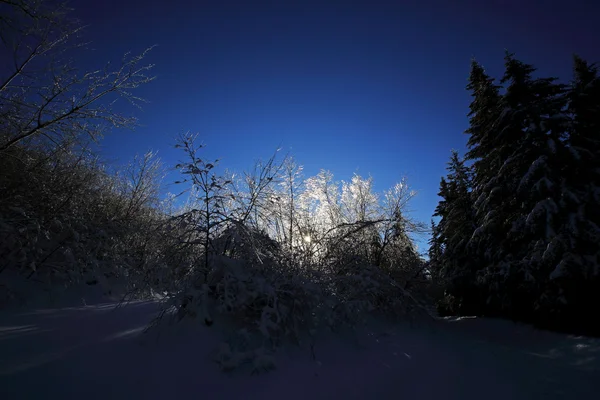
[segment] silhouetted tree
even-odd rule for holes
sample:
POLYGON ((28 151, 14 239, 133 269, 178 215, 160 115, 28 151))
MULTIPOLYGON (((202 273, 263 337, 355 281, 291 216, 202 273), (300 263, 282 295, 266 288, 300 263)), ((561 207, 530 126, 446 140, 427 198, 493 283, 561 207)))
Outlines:
POLYGON ((120 66, 113 68, 106 67, 93 71, 81 72, 71 58, 74 53, 86 51, 78 38, 83 27, 70 16, 68 7, 60 2, 32 0, 1 0, 0 8, 0 54, 4 61, 0 76, 0 152, 4 152, 19 143, 34 143, 52 147, 83 138, 97 140, 106 127, 132 127, 136 120, 113 111, 111 106, 115 99, 121 97, 136 105, 143 100, 133 94, 132 90, 153 80, 148 74, 151 65, 141 65, 147 50, 138 56, 125 55, 120 66))
POLYGON ((564 329, 583 329, 591 327, 585 315, 594 311, 599 298, 600 252, 600 141, 598 136, 600 117, 600 86, 596 67, 575 56, 575 77, 570 86, 557 83, 555 78, 533 78, 535 68, 506 53, 505 72, 501 82, 506 85, 504 94, 478 63, 472 62, 468 88, 472 93, 467 160, 473 160, 472 171, 467 170, 455 152, 449 164, 450 173, 440 184, 440 201, 434 215, 440 217, 439 223, 432 226, 433 233, 430 245, 431 267, 451 297, 450 312, 471 310, 535 322, 540 325, 564 329))
POLYGON ((475 228, 474 213, 471 191, 471 176, 470 172, 456 151, 453 151, 447 169, 449 173, 441 182, 439 195, 442 199, 435 211, 434 216, 440 217, 439 224, 434 227, 437 252, 432 262, 438 271, 438 276, 447 284, 447 294, 453 297, 455 302, 452 306, 458 312, 471 314, 477 312, 479 301, 476 286, 476 280, 477 264, 472 260, 467 246, 475 228))

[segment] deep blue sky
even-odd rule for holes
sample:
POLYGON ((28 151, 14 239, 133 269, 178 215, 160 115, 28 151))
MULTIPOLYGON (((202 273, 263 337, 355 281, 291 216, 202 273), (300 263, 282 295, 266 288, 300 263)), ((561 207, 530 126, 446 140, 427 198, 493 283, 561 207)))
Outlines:
POLYGON ((117 61, 125 51, 139 52, 151 45, 159 45, 148 56, 158 80, 137 92, 151 102, 136 114, 143 126, 132 132, 115 131, 104 140, 104 155, 124 162, 136 153, 155 148, 168 164, 174 164, 180 155, 172 148, 174 135, 186 131, 200 132, 208 158, 222 158, 222 165, 238 171, 250 168, 256 158, 266 158, 279 146, 289 150, 311 176, 322 168, 331 170, 338 179, 349 179, 354 172, 373 176, 378 190, 388 187, 405 175, 419 194, 412 204, 413 216, 428 223, 437 202, 438 186, 452 147, 464 153, 469 95, 465 89, 471 57, 478 59, 494 77, 502 75, 504 48, 516 53, 517 57, 538 67, 541 74, 570 79, 572 53, 577 53, 591 61, 600 61, 599 1, 486 0, 476 1, 283 1, 73 0, 76 15, 89 26, 85 35, 91 42, 85 65, 102 65, 105 60, 117 61))

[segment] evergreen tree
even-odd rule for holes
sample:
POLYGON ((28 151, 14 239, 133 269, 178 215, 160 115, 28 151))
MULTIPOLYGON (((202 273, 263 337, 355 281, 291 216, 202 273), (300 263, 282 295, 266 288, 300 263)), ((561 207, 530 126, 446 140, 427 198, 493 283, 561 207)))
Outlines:
POLYGON ((544 268, 541 264, 544 251, 555 236, 559 224, 557 200, 560 186, 559 159, 560 134, 562 121, 558 117, 564 104, 563 87, 554 83, 555 78, 533 79, 534 67, 517 60, 508 53, 505 59, 505 73, 501 82, 508 85, 500 103, 502 110, 496 125, 492 156, 484 157, 482 161, 492 158, 489 164, 494 165, 494 176, 485 170, 476 170, 480 184, 477 215, 479 220, 478 233, 484 237, 488 249, 484 258, 486 262, 481 281, 489 290, 488 305, 491 310, 518 318, 531 318, 533 310, 530 306, 534 304, 540 289, 544 284, 544 268))
POLYGON ((466 159, 473 162, 473 187, 472 196, 474 200, 476 228, 469 242, 469 247, 480 268, 484 268, 491 262, 492 256, 496 251, 494 245, 499 234, 493 230, 498 226, 493 213, 484 213, 485 208, 493 208, 490 202, 494 199, 487 196, 487 188, 496 186, 496 175, 503 162, 498 151, 498 125, 503 115, 500 91, 500 86, 496 85, 493 79, 486 74, 482 66, 473 60, 467 89, 471 91, 473 99, 470 106, 469 121, 470 126, 465 132, 469 137, 467 144, 469 150, 466 154, 466 159))
MULTIPOLYGON (((565 287, 574 287, 573 282, 564 279, 560 284, 552 281, 564 275, 563 270, 569 264, 573 270, 589 273, 595 268, 594 261, 583 266, 582 257, 594 260, 597 240, 593 233, 584 241, 582 232, 596 232, 598 224, 594 222, 594 212, 599 208, 592 195, 595 169, 594 160, 598 160, 596 132, 598 113, 590 99, 598 98, 596 70, 581 60, 576 60, 576 79, 570 92, 554 78, 532 78, 535 68, 518 60, 511 54, 505 56, 505 73, 500 83, 507 85, 505 94, 500 96, 498 88, 477 63, 472 64, 469 88, 473 93, 467 158, 474 161, 474 191, 477 227, 470 244, 481 267, 480 287, 489 293, 487 311, 528 319, 539 317, 548 318, 556 304, 565 300, 565 287), (571 120, 566 112, 568 100, 571 120), (583 156, 587 161, 577 163, 583 156), (574 225, 570 230, 564 227, 574 225)), ((442 225, 438 236, 444 236, 442 225)), ((443 257, 448 257, 450 253, 446 250, 443 257)))
POLYGON ((564 143, 566 147, 562 170, 563 182, 562 191, 559 203, 564 212, 563 225, 559 241, 563 251, 562 257, 554 266, 549 275, 549 281, 541 300, 544 313, 545 324, 557 328, 567 328, 586 331, 594 328, 594 323, 590 321, 589 314, 597 311, 597 305, 600 301, 600 210, 600 83, 597 68, 578 57, 574 58, 574 78, 569 89, 567 114, 570 118, 564 143))
POLYGON ((501 165, 500 160, 496 152, 496 134, 495 129, 502 114, 501 103, 500 87, 494 83, 494 79, 488 76, 480 64, 473 60, 471 64, 471 70, 467 90, 471 91, 473 99, 470 105, 469 120, 470 127, 464 132, 470 136, 467 143, 469 150, 466 154, 466 160, 474 160, 473 167, 475 172, 473 185, 476 193, 479 187, 493 177, 501 165))
POLYGON ((565 199, 571 206, 572 231, 577 239, 577 245, 571 250, 584 257, 580 261, 584 270, 583 275, 590 278, 600 276, 600 210, 600 80, 597 67, 590 64, 578 57, 574 58, 574 77, 569 95, 569 106, 568 111, 571 117, 567 141, 570 159, 564 173, 569 185, 572 190, 565 199))
POLYGON ((428 254, 430 261, 430 265, 433 273, 437 273, 439 269, 434 266, 435 262, 440 259, 443 252, 443 243, 441 242, 439 225, 432 219, 430 223, 431 238, 428 242, 429 246, 430 245, 429 249, 428 254))
POLYGON ((438 195, 441 199, 435 209, 433 216, 441 217, 436 225, 432 219, 432 233, 433 231, 432 242, 433 249, 432 258, 432 262, 434 263, 440 260, 444 252, 447 239, 444 235, 445 227, 447 224, 446 216, 448 215, 449 204, 448 203, 450 196, 447 180, 443 176, 440 181, 440 188, 438 195))
MULTIPOLYGON (((509 109, 504 109, 503 99, 500 93, 500 88, 479 63, 472 61, 470 74, 467 89, 471 91, 473 99, 470 106, 469 121, 469 127, 465 132, 469 137, 467 144, 469 150, 466 154, 466 159, 472 161, 473 178, 471 195, 473 200, 474 218, 476 228, 470 238, 468 247, 472 262, 476 264, 480 271, 479 275, 490 270, 491 266, 498 265, 497 260, 502 257, 501 248, 498 244, 503 236, 502 225, 502 216, 498 215, 497 210, 501 205, 508 191, 498 179, 498 172, 503 166, 506 158, 501 127, 502 123, 506 120, 509 109)), ((486 286, 478 282, 480 294, 485 292, 486 286)))
POLYGON ((535 68, 515 59, 513 55, 507 54, 504 81, 509 83, 504 99, 508 120, 503 128, 512 144, 513 154, 506 153, 506 162, 497 176, 513 196, 500 207, 500 213, 505 216, 504 229, 506 233, 504 241, 500 243, 505 259, 500 261, 506 268, 500 293, 496 293, 501 300, 501 306, 504 312, 519 319, 529 319, 539 312, 539 296, 544 291, 549 274, 560 261, 562 239, 559 234, 563 212, 560 206, 560 197, 563 187, 561 169, 563 164, 564 148, 562 140, 567 123, 566 117, 562 112, 566 106, 565 87, 555 82, 555 78, 531 78, 535 68))
POLYGON ((433 224, 430 253, 432 273, 445 283, 452 313, 472 312, 497 315, 535 322, 547 327, 581 330, 591 327, 589 314, 595 312, 600 301, 600 175, 600 80, 596 66, 575 57, 574 79, 570 86, 556 83, 556 78, 533 78, 535 68, 507 53, 502 84, 506 86, 504 94, 478 63, 472 62, 468 88, 472 93, 467 160, 474 161, 470 171, 454 151, 448 166, 449 173, 440 183, 440 201, 434 215, 440 217, 438 224, 433 224), (477 302, 485 304, 482 311, 477 302))
POLYGON ((439 196, 443 198, 436 209, 434 216, 440 216, 440 223, 434 227, 436 252, 432 261, 438 270, 438 275, 447 283, 447 292, 458 302, 450 307, 456 307, 456 311, 463 313, 479 313, 478 307, 479 299, 476 281, 477 264, 472 259, 467 248, 468 242, 473 233, 475 226, 473 207, 471 195, 471 176, 470 172, 456 151, 453 151, 447 168, 449 175, 441 181, 439 196))

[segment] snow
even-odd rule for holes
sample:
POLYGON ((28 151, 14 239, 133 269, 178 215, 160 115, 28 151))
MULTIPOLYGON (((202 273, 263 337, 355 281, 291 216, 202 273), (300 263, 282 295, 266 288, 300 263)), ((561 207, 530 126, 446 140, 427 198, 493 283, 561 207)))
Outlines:
POLYGON ((553 187, 553 183, 545 176, 541 178, 533 185, 532 190, 535 192, 539 192, 543 189, 541 188, 546 188, 550 189, 553 187))
POLYGON ((552 238, 554 239, 548 243, 542 255, 542 260, 545 261, 549 260, 554 258, 556 254, 556 250, 557 240, 556 238, 552 238))
POLYGON ((498 172, 499 177, 500 176, 504 174, 505 170, 511 168, 512 166, 512 164, 515 159, 515 157, 511 156, 506 159, 501 167, 498 172))
MULTIPOLYGON (((546 156, 541 156, 535 160, 530 166, 528 170, 519 183, 517 191, 521 191, 523 188, 523 186, 528 184, 528 183, 532 178, 532 177, 538 169, 544 167, 546 164, 546 156)), ((540 189, 536 189, 534 190, 538 190, 540 189)))
POLYGON ((547 198, 538 202, 537 202, 533 209, 527 217, 526 222, 527 226, 532 227, 537 221, 537 216, 545 215, 546 240, 556 236, 552 226, 552 217, 558 212, 558 208, 553 199, 551 198, 547 198))
POLYGON ((547 142, 548 148, 549 148, 551 153, 554 154, 556 153, 556 145, 555 141, 551 138, 548 138, 547 142))
POLYGON ((511 114, 514 110, 512 107, 507 107, 509 106, 505 107, 504 108, 501 112, 499 118, 499 120, 502 120, 507 117, 507 115, 511 114))
POLYGON ((143 330, 159 310, 157 302, 134 302, 123 308, 109 302, 65 308, 12 309, 0 311, 0 399, 54 398, 67 399, 194 398, 217 399, 398 399, 525 399, 596 398, 600 385, 598 380, 600 341, 581 337, 572 337, 544 332, 506 321, 471 318, 443 319, 411 325, 378 321, 353 331, 347 330, 336 334, 320 332, 309 346, 285 346, 274 354, 256 352, 253 364, 246 370, 222 372, 215 361, 220 357, 223 362, 232 348, 222 342, 229 328, 218 320, 209 329, 196 319, 186 319, 175 325, 164 324, 143 334, 143 330))
POLYGON ((576 160, 580 160, 581 158, 581 157, 580 153, 578 149, 572 146, 568 147, 568 148, 571 153, 571 154, 575 159, 576 160))
POLYGON ((576 194, 571 191, 565 184, 561 189, 563 198, 568 199, 569 202, 576 204, 580 204, 581 202, 576 194))
POLYGON ((566 275, 567 273, 565 266, 565 259, 558 264, 549 276, 550 280, 554 280, 562 277, 566 275))
POLYGON ((484 227, 482 226, 480 226, 476 228, 470 240, 471 241, 477 237, 477 236, 481 235, 484 230, 484 227))

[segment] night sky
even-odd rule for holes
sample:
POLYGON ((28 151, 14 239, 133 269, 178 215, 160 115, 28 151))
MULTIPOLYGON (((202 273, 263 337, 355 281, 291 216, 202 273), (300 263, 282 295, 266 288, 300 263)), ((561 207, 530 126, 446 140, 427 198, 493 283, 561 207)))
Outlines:
POLYGON ((71 2, 77 16, 88 26, 84 38, 91 42, 81 63, 83 67, 99 67, 109 60, 116 62, 125 51, 137 53, 152 45, 158 45, 148 56, 158 80, 136 92, 150 102, 136 115, 142 125, 135 132, 113 131, 103 142, 103 156, 124 163, 135 154, 155 149, 167 164, 173 165, 180 158, 172 138, 185 131, 198 132, 206 146, 206 158, 220 158, 223 166, 237 171, 250 170, 255 159, 269 157, 278 146, 291 153, 310 176, 325 168, 332 171, 337 179, 349 180, 354 172, 373 176, 378 190, 390 187, 404 175, 419 194, 412 204, 413 217, 428 223, 438 200, 436 193, 452 148, 464 153, 470 96, 465 89, 471 60, 474 56, 493 76, 501 77, 505 49, 515 53, 519 59, 537 66, 540 74, 570 79, 573 52, 591 61, 600 61, 599 1, 486 0, 476 1, 254 1, 76 0, 71 2))

